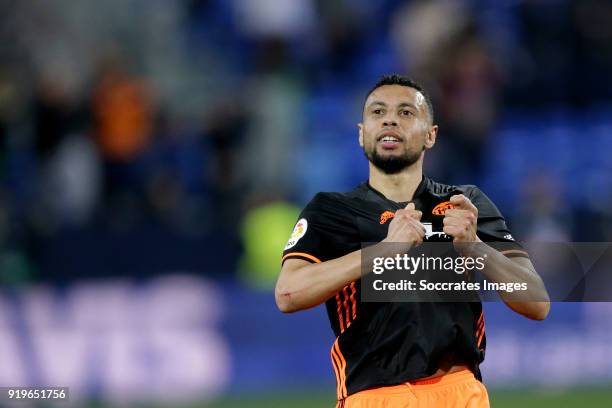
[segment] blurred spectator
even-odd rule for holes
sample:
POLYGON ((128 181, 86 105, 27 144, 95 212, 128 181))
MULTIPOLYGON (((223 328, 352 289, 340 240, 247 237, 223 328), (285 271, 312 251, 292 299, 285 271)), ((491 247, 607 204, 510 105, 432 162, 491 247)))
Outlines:
POLYGON ((403 58, 408 72, 430 89, 434 101, 436 120, 441 125, 438 154, 428 164, 429 173, 455 183, 465 183, 482 172, 482 150, 497 118, 502 86, 501 76, 485 40, 480 34, 474 18, 461 2, 443 0, 411 2, 397 12, 393 29, 395 43, 403 58), (452 159, 452 167, 446 164, 452 159))
POLYGON ((9 128, 11 122, 14 121, 15 112, 14 105, 16 93, 15 84, 4 70, 2 66, 0 66, 0 180, 3 180, 4 170, 4 161, 8 146, 9 128))
POLYGON ((164 224, 175 231, 185 234, 198 235, 206 232, 214 218, 210 212, 209 202, 204 195, 209 193, 209 187, 206 170, 210 160, 207 149, 206 135, 197 133, 185 128, 184 124, 177 119, 162 111, 159 116, 157 122, 155 140, 145 158, 146 175, 146 186, 148 202, 158 219, 164 224))
POLYGON ((142 155, 151 142, 153 134, 153 122, 154 110, 151 90, 145 81, 128 73, 123 61, 113 57, 102 65, 94 87, 92 99, 92 108, 94 119, 94 133, 104 161, 105 196, 110 200, 111 209, 109 213, 118 224, 128 224, 140 218, 138 208, 144 204, 145 169, 141 161, 142 155))
POLYGON ((113 60, 102 65, 93 95, 93 112, 95 119, 95 125, 96 137, 101 149, 104 158, 110 161, 127 162, 136 158, 146 147, 151 139, 153 127, 153 105, 151 92, 145 81, 128 74, 121 61, 113 60))
POLYGON ((36 211, 50 212, 55 223, 48 223, 56 226, 66 222, 73 224, 83 224, 88 220, 95 207, 98 197, 100 185, 98 155, 93 144, 84 133, 87 126, 84 105, 69 91, 69 87, 60 79, 45 77, 40 81, 35 94, 33 104, 34 136, 33 144, 36 154, 40 177, 39 183, 40 206, 36 211))
POLYGON ((89 138, 82 134, 71 134, 61 143, 45 171, 47 177, 46 193, 47 199, 55 215, 60 219, 74 225, 82 225, 89 221, 97 206, 101 191, 101 166, 98 153, 95 146, 89 138))
POLYGON ((241 148, 241 175, 249 191, 278 191, 285 194, 294 189, 295 168, 292 164, 296 153, 295 149, 303 134, 304 125, 302 121, 303 114, 304 94, 299 77, 293 74, 288 56, 286 42, 279 38, 271 38, 259 45, 256 62, 257 72, 252 76, 245 98, 252 119, 245 133, 245 141, 241 148))
POLYGON ((447 53, 451 49, 450 44, 468 26, 470 17, 463 3, 458 1, 448 0, 418 0, 407 2, 394 13, 391 30, 393 41, 398 53, 410 75, 420 80, 435 94, 434 86, 442 68, 447 61, 447 53))
POLYGON ((501 78, 496 65, 490 55, 486 45, 476 32, 470 29, 457 36, 450 47, 446 62, 442 64, 442 68, 437 83, 438 94, 437 103, 442 139, 448 138, 454 152, 452 170, 448 177, 457 182, 466 182, 482 173, 483 149, 498 118, 499 101, 501 94, 501 78), (457 173, 463 176, 463 179, 457 177, 457 173))
POLYGON ((242 210, 242 203, 246 185, 245 177, 241 173, 241 161, 247 160, 242 149, 244 145, 247 131, 251 119, 248 114, 251 105, 242 100, 229 98, 226 100, 218 101, 207 116, 203 135, 207 140, 211 150, 209 159, 205 166, 213 204, 212 213, 217 215, 211 220, 217 228, 227 228, 233 231, 237 231, 237 219, 236 214, 240 214, 242 210))
POLYGON ((49 78, 42 78, 34 94, 33 107, 34 112, 33 116, 34 124, 34 146, 37 156, 42 163, 53 154, 69 132, 74 131, 78 125, 78 105, 76 101, 68 95, 67 90, 63 83, 60 81, 49 78))
POLYGON ((322 37, 318 39, 320 43, 319 47, 325 51, 317 62, 337 75, 341 75, 352 70, 356 61, 356 57, 363 51, 364 35, 368 27, 369 23, 365 17, 353 3, 342 0, 324 1, 318 0, 317 4, 320 17, 320 30, 322 37))

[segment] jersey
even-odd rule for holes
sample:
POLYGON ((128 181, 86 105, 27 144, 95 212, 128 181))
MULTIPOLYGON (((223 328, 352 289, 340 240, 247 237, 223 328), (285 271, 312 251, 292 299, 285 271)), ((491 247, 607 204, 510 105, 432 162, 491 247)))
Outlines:
MULTIPOLYGON (((369 388, 398 384, 430 376, 436 372, 443 357, 451 353, 454 363, 469 365, 480 380, 479 364, 483 361, 486 347, 485 325, 482 304, 478 302, 361 302, 361 279, 346 286, 325 302, 328 316, 336 338, 331 349, 332 363, 336 377, 338 399, 369 388)), ((393 202, 365 182, 348 193, 318 193, 302 211, 284 251, 282 261, 295 258, 317 263, 335 259, 362 248, 362 243, 380 242, 385 238, 395 211, 405 207, 408 203, 393 202)), ((453 240, 443 232, 443 210, 450 207, 449 198, 455 194, 465 194, 478 209, 477 236, 509 257, 528 255, 512 236, 502 215, 490 199, 474 185, 451 186, 439 183, 424 176, 413 196, 414 207, 423 213, 421 221, 426 229, 424 241, 453 240)))

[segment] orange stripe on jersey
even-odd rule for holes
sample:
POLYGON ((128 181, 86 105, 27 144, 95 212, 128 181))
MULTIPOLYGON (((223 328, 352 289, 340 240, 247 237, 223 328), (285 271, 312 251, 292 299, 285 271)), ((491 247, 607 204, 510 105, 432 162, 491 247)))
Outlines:
POLYGON ((349 295, 347 290, 348 286, 345 286, 342 291, 343 291, 344 297, 343 306, 345 313, 346 324, 346 328, 348 328, 349 327, 351 322, 350 317, 350 306, 348 305, 349 299, 349 295))
POLYGON ((483 325, 484 321, 484 315, 482 311, 481 312, 480 316, 476 324, 476 337, 478 337, 480 331, 483 325))
POLYGON ((357 291, 356 290, 355 282, 353 281, 351 284, 352 293, 351 296, 351 300, 353 304, 352 313, 352 319, 354 320, 356 317, 356 303, 355 296, 357 291))
POLYGON ((477 347, 480 348, 485 331, 485 327, 484 314, 482 310, 481 313, 477 323, 477 327, 476 331, 475 336, 477 339, 477 347))
POLYGON ((342 302, 340 298, 339 291, 336 295, 337 307, 337 311, 339 322, 339 327, 341 334, 344 330, 344 325, 342 311, 342 302))
POLYGON ((483 328, 482 326, 480 327, 476 330, 475 335, 476 338, 480 338, 480 337, 483 332, 483 328))
POLYGON ((301 257, 306 258, 316 263, 321 263, 321 260, 314 256, 306 253, 298 252, 290 252, 292 253, 288 253, 282 257, 281 263, 285 261, 287 258, 294 257, 301 257))
POLYGON ((477 322, 477 327, 481 324, 484 319, 484 313, 485 312, 481 311, 479 318, 477 322))
POLYGON ((336 351, 335 352, 336 356, 340 361, 339 368, 339 381, 337 385, 338 393, 338 399, 342 399, 347 397, 346 380, 346 361, 340 349, 339 344, 339 338, 337 338, 332 348, 332 352, 336 351))
POLYGON ((477 347, 480 349, 485 332, 484 327, 483 329, 479 337, 478 336, 477 347))
POLYGON ((340 370, 340 361, 335 352, 335 342, 330 351, 331 358, 334 371, 336 379, 337 389, 337 395, 341 395, 340 383, 341 385, 340 370))

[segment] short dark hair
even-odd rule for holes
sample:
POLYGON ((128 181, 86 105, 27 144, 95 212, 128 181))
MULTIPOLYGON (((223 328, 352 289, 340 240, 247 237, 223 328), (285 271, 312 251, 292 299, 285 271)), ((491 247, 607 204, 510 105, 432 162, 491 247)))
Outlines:
POLYGON ((376 83, 369 91, 366 96, 365 101, 370 95, 370 94, 380 87, 388 85, 397 85, 409 87, 414 89, 418 91, 422 94, 425 99, 429 112, 430 117, 433 124, 434 118, 434 111, 430 96, 428 94, 421 85, 406 76, 401 75, 397 74, 389 74, 381 77, 376 83))

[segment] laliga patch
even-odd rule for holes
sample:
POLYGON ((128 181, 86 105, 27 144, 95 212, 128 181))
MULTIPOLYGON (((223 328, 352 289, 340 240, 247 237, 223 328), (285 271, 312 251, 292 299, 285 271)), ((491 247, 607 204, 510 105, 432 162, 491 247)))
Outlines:
POLYGON ((307 230, 308 224, 307 220, 304 217, 297 222, 289 239, 284 249, 285 250, 289 249, 296 245, 299 240, 304 236, 307 230))

